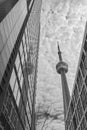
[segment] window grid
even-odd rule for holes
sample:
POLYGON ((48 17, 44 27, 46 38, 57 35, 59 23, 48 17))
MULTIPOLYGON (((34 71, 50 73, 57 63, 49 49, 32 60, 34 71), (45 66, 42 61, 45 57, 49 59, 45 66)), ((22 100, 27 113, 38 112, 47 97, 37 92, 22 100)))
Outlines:
MULTIPOLYGON (((24 54, 25 65, 26 67, 26 64, 25 53, 24 54)), ((31 92, 30 90, 30 93, 31 100, 32 102, 31 92)), ((23 53, 24 51, 24 45, 23 47, 23 53)), ((28 85, 30 86, 29 83, 28 81, 28 85)), ((23 46, 23 41, 22 44, 23 46)), ((27 69, 26 72, 27 73, 27 69)), ((30 87, 28 88, 30 89, 30 87)), ((27 74, 27 75, 28 75, 29 74, 27 74)))
MULTIPOLYGON (((22 70, 23 73, 23 66, 21 60, 20 54, 19 54, 21 64, 22 70)), ((30 111, 31 114, 30 104, 29 106, 28 95, 27 97, 28 104, 30 111)), ((26 84, 25 87, 26 94, 27 96, 27 92, 28 90, 26 88, 26 84)), ((23 78, 24 79, 24 72, 23 74, 23 78)), ((24 80, 23 81, 25 85, 25 80, 24 80)))
MULTIPOLYGON (((30 123, 28 119, 28 114, 27 116, 26 108, 23 97, 23 93, 21 89, 20 84, 18 77, 18 75, 17 78, 18 82, 21 95, 22 103, 24 108, 25 114, 27 118, 27 122, 28 122, 30 128, 30 123)), ((14 66, 16 74, 17 75, 17 71, 15 66, 14 66)))
POLYGON ((11 88, 9 84, 9 87, 6 93, 6 96, 4 104, 5 107, 3 107, 3 113, 8 120, 11 121, 11 124, 10 124, 13 130, 14 129, 18 128, 19 123, 21 127, 21 130, 23 130, 23 129, 20 123, 17 111, 16 111, 13 99, 13 96, 11 92, 10 91, 11 89, 9 88, 11 88), (9 89, 10 89, 10 90, 9 91, 9 89), (18 123, 18 121, 19 121, 19 122, 18 123))
POLYGON ((83 48, 81 55, 81 58, 80 63, 78 69, 77 77, 75 83, 74 91, 73 92, 72 97, 69 108, 67 115, 68 114, 66 119, 66 123, 65 123, 67 130, 87 130, 87 35, 86 33, 86 38, 83 48), (71 114, 70 112, 70 108, 72 112, 71 114), (74 99, 73 97, 74 95, 74 99))
POLYGON ((84 84, 83 86, 81 94, 81 98, 82 104, 84 111, 87 107, 87 92, 84 84))

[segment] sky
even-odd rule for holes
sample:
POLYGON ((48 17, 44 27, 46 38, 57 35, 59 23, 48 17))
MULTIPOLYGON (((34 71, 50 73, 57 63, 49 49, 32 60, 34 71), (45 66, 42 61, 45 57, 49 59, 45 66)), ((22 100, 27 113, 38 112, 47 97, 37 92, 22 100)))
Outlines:
POLYGON ((70 93, 71 96, 74 84, 75 77, 79 59, 81 47, 83 39, 85 26, 87 17, 87 0, 42 0, 41 15, 40 24, 41 22, 40 37, 40 45, 39 50, 38 69, 37 84, 36 97, 36 105, 37 125, 37 130, 65 130, 64 127, 64 121, 63 104, 62 91, 61 82, 61 78, 59 74, 57 74, 56 69, 56 65, 59 61, 58 57, 57 42, 59 42, 61 51, 62 53, 63 60, 68 64, 68 72, 66 75, 70 93))

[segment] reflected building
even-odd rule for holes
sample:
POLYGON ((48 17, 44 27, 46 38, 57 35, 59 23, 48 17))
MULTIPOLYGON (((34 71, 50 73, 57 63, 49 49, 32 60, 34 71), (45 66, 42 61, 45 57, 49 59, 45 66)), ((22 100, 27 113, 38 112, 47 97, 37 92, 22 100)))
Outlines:
POLYGON ((80 57, 77 71, 75 81, 73 90, 71 99, 69 105, 66 118, 65 123, 66 130, 87 130, 87 24, 86 24, 84 36, 83 40, 83 44, 82 45, 80 57))
POLYGON ((35 97, 36 85, 37 69, 38 55, 39 45, 40 25, 40 16, 41 4, 41 0, 1 0, 0 3, 0 130, 35 130, 35 97))

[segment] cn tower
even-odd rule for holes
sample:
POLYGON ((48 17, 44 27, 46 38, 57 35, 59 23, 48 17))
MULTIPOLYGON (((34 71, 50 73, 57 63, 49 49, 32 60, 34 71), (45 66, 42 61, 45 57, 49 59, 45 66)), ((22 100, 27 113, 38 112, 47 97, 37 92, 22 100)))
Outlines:
POLYGON ((64 111, 64 119, 66 119, 66 115, 68 108, 70 100, 70 95, 69 91, 66 77, 66 73, 68 72, 68 67, 67 63, 65 63, 62 59, 62 57, 59 45, 58 43, 58 50, 59 62, 56 66, 56 68, 57 72, 61 75, 62 89, 63 97, 64 111))

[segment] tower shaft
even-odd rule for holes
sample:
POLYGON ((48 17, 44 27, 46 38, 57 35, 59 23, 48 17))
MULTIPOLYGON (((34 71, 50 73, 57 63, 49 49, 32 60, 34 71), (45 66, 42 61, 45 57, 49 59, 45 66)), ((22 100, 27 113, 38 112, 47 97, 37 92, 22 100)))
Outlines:
POLYGON ((68 71, 68 65, 66 63, 62 61, 62 57, 61 52, 58 44, 58 52, 59 58, 59 62, 56 66, 56 68, 57 72, 61 75, 62 87, 63 97, 64 111, 64 120, 66 117, 66 115, 68 108, 70 100, 70 95, 68 87, 68 85, 65 73, 69 72, 68 71))
POLYGON ((67 82, 66 76, 64 71, 61 71, 61 75, 62 87, 63 96, 64 110, 64 119, 66 116, 69 104, 70 98, 70 96, 67 82))

